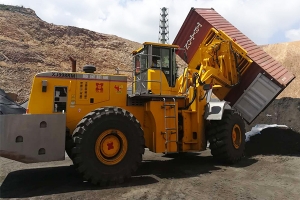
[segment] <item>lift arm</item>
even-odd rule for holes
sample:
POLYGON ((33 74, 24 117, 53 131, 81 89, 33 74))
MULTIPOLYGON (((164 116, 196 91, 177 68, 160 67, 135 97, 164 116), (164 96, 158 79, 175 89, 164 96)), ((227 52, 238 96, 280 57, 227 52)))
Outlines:
POLYGON ((211 84, 214 88, 213 93, 222 101, 230 89, 240 83, 241 77, 253 61, 248 57, 245 49, 238 45, 235 41, 222 31, 217 31, 216 29, 212 28, 208 33, 191 60, 186 71, 184 73, 184 77, 192 77, 190 73, 198 73, 198 81, 199 85, 207 84, 211 84), (186 74, 189 73, 190 75, 186 74))

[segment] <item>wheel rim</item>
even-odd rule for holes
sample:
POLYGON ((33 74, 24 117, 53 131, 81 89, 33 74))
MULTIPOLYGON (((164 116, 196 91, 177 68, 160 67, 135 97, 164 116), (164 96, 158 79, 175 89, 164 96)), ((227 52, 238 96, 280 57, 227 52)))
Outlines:
POLYGON ((99 135, 96 141, 95 146, 95 152, 98 159, 98 160, 104 164, 109 165, 114 165, 120 162, 124 157, 127 151, 127 140, 125 136, 121 131, 113 130, 110 129, 105 131, 99 135))
POLYGON ((241 130, 239 126, 240 125, 235 124, 232 130, 232 140, 234 148, 237 149, 239 148, 242 142, 241 138, 242 140, 241 130))

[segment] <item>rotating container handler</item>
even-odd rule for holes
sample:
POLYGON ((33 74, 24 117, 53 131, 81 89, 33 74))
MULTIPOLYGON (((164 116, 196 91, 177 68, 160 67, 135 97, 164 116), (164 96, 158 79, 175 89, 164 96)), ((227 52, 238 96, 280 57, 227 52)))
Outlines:
MULTIPOLYGON (((224 163, 235 163, 242 158, 245 145, 245 122, 250 123, 295 77, 288 72, 284 85, 271 78, 270 74, 262 70, 254 70, 262 66, 247 51, 248 46, 245 47, 232 37, 221 29, 232 25, 216 27, 201 17, 196 9, 192 8, 173 44, 165 44, 145 42, 141 48, 133 52, 132 81, 128 87, 126 75, 118 74, 97 74, 94 66, 88 65, 83 67, 83 72, 61 72, 53 71, 38 73, 34 77, 26 114, 13 115, 1 115, 0 154, 4 157, 26 163, 44 162, 65 160, 65 150, 84 179, 96 184, 120 183, 131 176, 137 169, 142 160, 145 147, 156 153, 164 153, 197 152, 206 150, 208 141, 213 157, 224 163), (176 62, 176 55, 181 56, 188 64, 182 74, 178 74, 178 68, 176 62), (211 101, 212 93, 221 101, 211 101), (153 59, 157 61, 157 66, 152 66, 153 59), (199 39, 196 34, 201 35, 199 39)), ((234 29, 239 37, 242 33, 234 29)), ((213 9, 212 13, 217 14, 213 9)))

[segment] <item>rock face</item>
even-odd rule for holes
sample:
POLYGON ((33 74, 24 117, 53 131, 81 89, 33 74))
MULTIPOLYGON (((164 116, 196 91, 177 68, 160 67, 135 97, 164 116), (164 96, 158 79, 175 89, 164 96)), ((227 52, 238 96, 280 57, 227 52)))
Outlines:
MULTIPOLYGON (((34 11, 28 8, 9 6, 0 4, 0 88, 18 95, 18 102, 24 101, 29 96, 32 78, 35 73, 49 70, 66 71, 71 71, 70 55, 77 61, 77 71, 82 71, 82 67, 87 64, 95 65, 98 73, 115 73, 117 67, 123 70, 130 70, 132 66, 131 57, 130 53, 141 46, 141 44, 112 35, 109 35, 75 27, 50 24, 42 20, 36 15, 34 11)), ((259 123, 270 123, 285 124, 294 128, 300 130, 297 120, 300 115, 299 106, 300 91, 298 77, 278 96, 278 98, 247 128, 259 123)), ((267 45, 263 46, 262 48, 296 75, 300 74, 300 41, 295 42, 267 45)), ((181 69, 185 65, 181 59, 179 59, 179 65, 181 69)))
POLYGON ((59 26, 48 23, 38 18, 33 10, 19 7, 0 5, 0 87, 8 92, 13 92, 19 95, 19 101, 25 100, 29 96, 32 78, 35 73, 48 70, 67 71, 71 71, 69 56, 72 56, 77 62, 77 71, 82 71, 82 67, 87 64, 94 64, 97 68, 97 72, 104 73, 115 73, 115 67, 126 70, 130 70, 131 66, 131 58, 130 53, 141 46, 141 44, 112 35, 108 35, 74 27, 66 26, 59 26))

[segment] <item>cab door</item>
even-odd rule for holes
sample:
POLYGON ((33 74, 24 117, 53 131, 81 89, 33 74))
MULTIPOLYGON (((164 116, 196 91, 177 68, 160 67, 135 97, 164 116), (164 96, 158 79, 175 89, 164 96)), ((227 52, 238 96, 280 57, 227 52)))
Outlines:
POLYGON ((135 83, 134 81, 135 94, 147 94, 148 92, 148 83, 147 85, 148 77, 148 55, 147 56, 148 49, 146 48, 144 48, 139 54, 135 55, 134 59, 135 65, 135 83))

